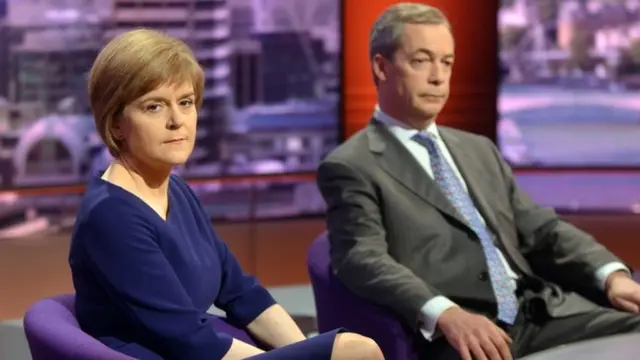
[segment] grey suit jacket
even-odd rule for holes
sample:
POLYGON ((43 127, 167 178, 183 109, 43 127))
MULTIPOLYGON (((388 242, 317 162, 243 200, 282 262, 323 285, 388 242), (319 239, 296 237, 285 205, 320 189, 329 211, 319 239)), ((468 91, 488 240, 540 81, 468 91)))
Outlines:
MULTIPOLYGON (((424 171, 414 158, 383 124, 373 120, 369 126, 357 133, 327 156, 318 169, 318 185, 328 206, 327 222, 331 249, 331 263, 336 276, 354 293, 394 310, 412 327, 417 328, 420 309, 429 300, 438 295, 446 296, 464 308, 495 318, 497 308, 483 252, 477 236, 435 183, 424 171)), ((586 233, 559 219, 554 211, 536 205, 518 186, 511 171, 492 142, 484 137, 445 127, 438 128, 465 180, 478 209, 495 235, 497 244, 513 268, 525 279, 546 279, 537 293, 551 316, 563 316, 591 310, 596 305, 573 292, 561 291, 555 284, 570 287, 594 287, 594 274, 599 267, 618 259, 586 233)))

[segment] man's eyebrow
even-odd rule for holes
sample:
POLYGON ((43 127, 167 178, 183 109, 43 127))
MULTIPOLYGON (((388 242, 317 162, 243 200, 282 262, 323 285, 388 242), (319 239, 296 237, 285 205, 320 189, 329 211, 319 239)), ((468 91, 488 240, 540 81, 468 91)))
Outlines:
MULTIPOLYGON (((414 53, 414 55, 419 53, 424 54, 435 57, 436 55, 437 54, 433 51, 426 48, 418 48, 414 53)), ((454 54, 453 53, 449 53, 444 55, 441 57, 448 59, 452 59, 454 58, 454 54)))

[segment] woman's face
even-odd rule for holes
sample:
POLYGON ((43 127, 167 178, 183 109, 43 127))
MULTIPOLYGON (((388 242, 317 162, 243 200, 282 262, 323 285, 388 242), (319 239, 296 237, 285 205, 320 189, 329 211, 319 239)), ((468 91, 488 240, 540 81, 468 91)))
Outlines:
POLYGON ((173 84, 165 84, 135 100, 124 109, 123 118, 118 124, 115 130, 118 138, 124 142, 123 155, 148 167, 155 168, 170 167, 185 163, 193 150, 196 136, 197 114, 194 90, 192 84, 181 84, 177 86, 173 84))

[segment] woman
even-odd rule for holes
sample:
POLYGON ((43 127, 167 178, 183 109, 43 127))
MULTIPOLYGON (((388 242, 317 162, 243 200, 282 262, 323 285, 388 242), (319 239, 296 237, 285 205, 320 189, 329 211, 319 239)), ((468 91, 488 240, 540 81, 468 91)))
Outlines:
POLYGON ((91 70, 89 81, 89 96, 98 131, 115 160, 109 167, 90 181, 80 208, 72 239, 70 262, 76 294, 76 315, 82 328, 111 348, 139 359, 284 359, 382 359, 381 351, 371 339, 337 330, 306 339, 289 315, 254 278, 244 275, 232 253, 213 231, 210 221, 193 192, 183 180, 171 174, 172 167, 185 163, 193 149, 196 136, 197 111, 202 101, 204 74, 190 50, 184 43, 155 31, 140 29, 123 34, 110 42, 98 56, 91 70), (259 340, 275 349, 267 352, 216 331, 212 325, 213 316, 205 313, 212 303, 225 311, 230 322, 245 328, 259 340))

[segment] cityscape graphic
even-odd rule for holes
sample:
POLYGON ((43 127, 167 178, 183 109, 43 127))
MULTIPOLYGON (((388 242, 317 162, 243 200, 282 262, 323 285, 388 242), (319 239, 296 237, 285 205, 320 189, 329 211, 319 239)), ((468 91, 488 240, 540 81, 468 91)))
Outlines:
POLYGON ((26 196, 10 189, 83 184, 94 174, 107 166, 112 159, 97 135, 87 99, 86 81, 88 72, 99 50, 117 34, 140 27, 158 29, 183 40, 191 46, 205 73, 204 103, 200 112, 196 148, 189 162, 174 171, 185 178, 211 178, 194 186, 213 218, 244 219, 250 217, 274 217, 316 214, 324 210, 324 204, 313 181, 278 180, 221 182, 217 179, 232 176, 283 174, 314 171, 322 157, 337 145, 339 139, 340 59, 340 0, 0 0, 0 189, 0 238, 22 233, 27 219, 33 224, 39 221, 46 230, 72 224, 80 194, 26 196))
POLYGON ((640 165, 640 50, 640 0, 502 0, 499 12, 500 62, 503 77, 498 100, 499 115, 498 138, 503 155, 515 166, 554 167, 592 166, 596 167, 640 165))

